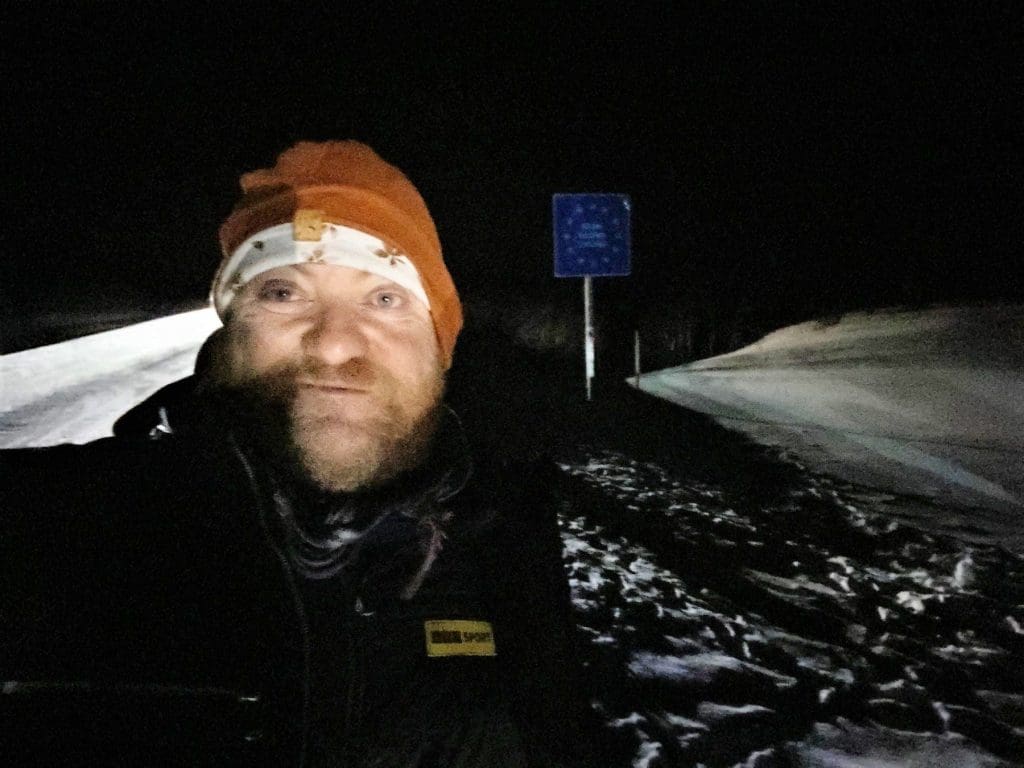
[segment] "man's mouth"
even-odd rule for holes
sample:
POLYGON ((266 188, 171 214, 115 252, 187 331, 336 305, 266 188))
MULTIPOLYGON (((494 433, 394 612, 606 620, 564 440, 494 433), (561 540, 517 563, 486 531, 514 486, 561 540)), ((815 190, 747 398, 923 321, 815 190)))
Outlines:
POLYGON ((320 381, 301 380, 297 382, 300 388, 326 394, 366 394, 368 389, 349 382, 320 381))

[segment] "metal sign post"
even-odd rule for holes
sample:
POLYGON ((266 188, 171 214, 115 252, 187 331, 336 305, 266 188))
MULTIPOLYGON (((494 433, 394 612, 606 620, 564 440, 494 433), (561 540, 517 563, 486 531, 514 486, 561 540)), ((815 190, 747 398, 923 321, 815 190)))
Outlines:
POLYGON ((592 398, 592 381, 595 375, 595 363, 594 334, 592 312, 592 279, 590 275, 585 275, 583 284, 584 292, 584 349, 586 384, 586 394, 588 403, 592 398))
POLYGON ((640 341, 640 334, 639 330, 634 330, 634 363, 635 385, 638 390, 640 388, 641 366, 640 341))
POLYGON ((630 254, 631 248, 630 225, 631 203, 627 194, 553 194, 554 250, 554 272, 556 277, 584 277, 584 351, 587 401, 592 399, 592 381, 595 375, 595 337, 592 312, 592 276, 628 276, 630 272, 630 254))

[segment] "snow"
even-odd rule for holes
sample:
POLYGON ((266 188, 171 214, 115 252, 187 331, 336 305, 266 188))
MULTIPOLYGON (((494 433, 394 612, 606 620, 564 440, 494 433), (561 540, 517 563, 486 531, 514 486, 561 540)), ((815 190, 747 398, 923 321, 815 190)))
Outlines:
POLYGON ((790 764, 807 768, 930 768, 934 766, 965 768, 986 768, 1012 765, 997 758, 978 752, 969 742, 955 734, 937 736, 903 732, 887 728, 863 728, 840 717, 835 725, 818 723, 809 738, 800 744, 789 744, 785 752, 790 764))
POLYGON ((850 313, 834 321, 812 321, 780 329, 741 350, 641 376, 640 389, 705 414, 763 444, 779 447, 810 469, 890 492, 917 495, 939 503, 979 507, 999 512, 1015 522, 1024 509, 1024 304, 850 313))
POLYGON ((654 753, 667 765, 765 765, 840 766, 852 768, 938 765, 1012 766, 1004 757, 1021 746, 1010 724, 1024 721, 1024 698, 1017 693, 1017 653, 1009 636, 1020 610, 1015 597, 1019 584, 1019 557, 980 546, 965 554, 962 542, 881 523, 885 516, 856 506, 814 478, 802 492, 815 511, 807 518, 785 503, 738 513, 721 494, 693 480, 681 482, 658 466, 606 451, 587 450, 562 468, 617 501, 613 508, 590 506, 564 521, 563 532, 577 618, 598 660, 590 662, 612 676, 602 710, 612 727, 632 730, 637 743, 632 765, 654 753), (616 535, 617 531, 634 531, 638 516, 649 518, 658 531, 635 542, 616 535), (808 721, 800 738, 764 736, 795 717, 808 721), (969 557, 978 594, 964 587, 961 564, 969 557), (617 692, 639 690, 643 698, 616 703, 617 692), (987 681, 974 700, 969 680, 987 681), (627 510, 630 521, 619 528, 614 523, 627 510), (645 595, 645 604, 632 601, 633 594, 645 595), (840 574, 845 588, 833 589, 840 574), (845 712, 862 719, 851 723, 845 712))
POLYGON ((51 345, 0 356, 0 409, 0 447, 44 446, 66 442, 82 443, 109 435, 114 421, 131 406, 166 384, 190 374, 200 345, 221 323, 212 309, 203 309, 162 318, 51 345))

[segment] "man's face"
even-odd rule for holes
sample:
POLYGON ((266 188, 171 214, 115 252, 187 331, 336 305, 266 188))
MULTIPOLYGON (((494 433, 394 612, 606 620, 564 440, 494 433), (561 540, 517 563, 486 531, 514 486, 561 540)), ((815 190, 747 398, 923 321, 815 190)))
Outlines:
POLYGON ((258 402, 284 411, 266 420, 267 424, 284 419, 287 435, 262 435, 265 440, 287 442, 285 446, 272 445, 318 486, 333 491, 349 491, 376 485, 420 463, 435 429, 444 389, 444 371, 429 310, 413 293, 381 276, 341 266, 305 264, 274 269, 254 277, 234 299, 226 325, 226 355, 216 376, 223 384, 256 394, 258 402))

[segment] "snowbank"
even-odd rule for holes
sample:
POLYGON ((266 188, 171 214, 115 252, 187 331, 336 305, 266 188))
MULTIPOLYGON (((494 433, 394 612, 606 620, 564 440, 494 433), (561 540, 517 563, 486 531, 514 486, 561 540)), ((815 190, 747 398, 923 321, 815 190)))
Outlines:
POLYGON ((0 447, 38 446, 67 442, 82 443, 111 434, 113 421, 132 404, 140 401, 164 385, 192 372, 197 351, 208 335, 221 324, 213 309, 203 309, 162 318, 51 345, 0 356, 0 447))
POLYGON ((786 327, 736 352, 641 376, 640 389, 705 414, 766 444, 782 447, 811 469, 892 492, 920 495, 938 502, 1020 512, 1024 504, 1024 314, 1022 304, 975 307, 949 307, 915 311, 889 310, 848 314, 833 322, 814 321, 786 327))

